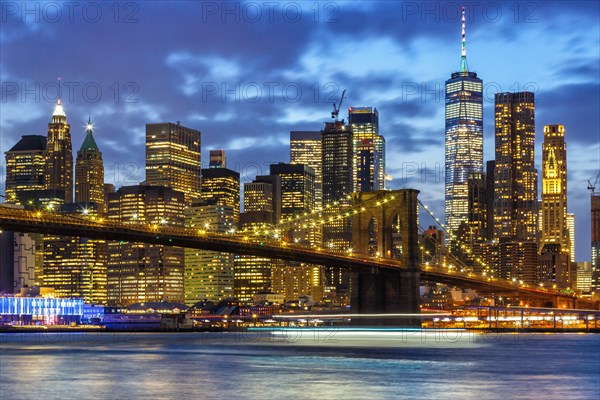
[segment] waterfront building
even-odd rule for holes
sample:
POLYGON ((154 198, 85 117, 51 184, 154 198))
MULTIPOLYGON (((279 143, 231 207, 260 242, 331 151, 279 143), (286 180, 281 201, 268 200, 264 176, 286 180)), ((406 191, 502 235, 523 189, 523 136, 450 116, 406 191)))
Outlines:
MULTIPOLYGON (((184 248, 142 243, 120 242, 109 242, 108 251, 108 305, 126 306, 134 303, 165 300, 180 302, 184 302, 184 248)), ((123 186, 115 192, 108 194, 108 219, 123 223, 156 225, 166 225, 178 227, 184 227, 185 193, 168 188, 144 185, 123 186)))
MULTIPOLYGON (((190 306, 195 304, 199 301, 212 301, 216 303, 234 296, 234 257, 233 253, 227 253, 205 250, 185 248, 185 276, 184 284, 186 305, 190 306)), ((225 234, 232 233, 235 229, 233 207, 217 204, 211 204, 200 200, 185 209, 185 226, 199 231, 225 234)))

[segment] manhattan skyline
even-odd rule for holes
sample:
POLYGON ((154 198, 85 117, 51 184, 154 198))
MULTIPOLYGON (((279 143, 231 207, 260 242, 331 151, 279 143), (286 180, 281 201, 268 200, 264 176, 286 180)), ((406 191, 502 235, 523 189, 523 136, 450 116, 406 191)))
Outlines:
MULTIPOLYGON (((2 96, 0 119, 0 151, 5 152, 25 134, 44 134, 56 100, 56 76, 75 89, 70 93, 63 88, 63 102, 70 126, 73 148, 78 150, 85 136, 85 125, 90 114, 95 124, 94 135, 103 154, 107 182, 122 186, 144 181, 145 123, 177 122, 202 132, 202 164, 208 166, 208 149, 226 148, 230 168, 240 171, 242 184, 268 172, 269 164, 289 161, 289 130, 318 130, 330 119, 331 105, 347 89, 340 118, 347 118, 347 106, 374 106, 380 112, 380 132, 387 140, 388 188, 412 187, 421 190, 423 201, 433 206, 438 216, 443 216, 444 108, 443 86, 450 73, 460 69, 460 17, 454 16, 454 3, 439 3, 439 11, 424 15, 424 3, 391 3, 359 4, 337 2, 320 4, 317 24, 315 11, 303 4, 301 17, 294 23, 275 12, 272 23, 264 10, 260 19, 253 23, 243 11, 244 2, 237 14, 212 15, 212 9, 181 2, 173 12, 136 2, 137 10, 121 8, 117 23, 108 5, 103 8, 103 17, 93 24, 76 11, 71 23, 66 15, 55 23, 40 11, 40 22, 2 10, 3 25, 0 31, 2 96), (179 30, 173 31, 161 16, 170 12, 177 16, 179 30), (93 87, 85 97, 82 86, 100 86, 103 95, 93 102, 93 87), (137 166, 129 181, 115 167, 137 166), (423 162, 428 170, 425 183, 414 169, 423 162), (238 84, 242 91, 238 99, 229 91, 238 84), (124 23, 125 16, 133 13, 137 23, 124 23), (37 91, 39 99, 23 93, 23 89, 37 91), (262 87, 262 96, 254 97, 256 87, 262 87), (287 98, 281 95, 283 86, 289 88, 287 98), (264 27, 278 29, 277 37, 264 27), (294 94, 297 87, 303 89, 300 97, 294 94), (260 145, 260 155, 251 149, 260 145), (121 97, 115 102, 117 88, 121 97)), ((599 168, 598 85, 598 5, 591 3, 550 3, 497 4, 502 15, 497 18, 490 7, 467 10, 469 67, 484 79, 484 162, 494 158, 493 96, 495 92, 531 90, 536 94, 536 166, 540 172, 544 124, 565 124, 568 153, 569 212, 575 212, 577 261, 589 260, 589 199, 586 180, 595 177, 599 168)), ((278 3, 282 8, 292 3, 278 3)))

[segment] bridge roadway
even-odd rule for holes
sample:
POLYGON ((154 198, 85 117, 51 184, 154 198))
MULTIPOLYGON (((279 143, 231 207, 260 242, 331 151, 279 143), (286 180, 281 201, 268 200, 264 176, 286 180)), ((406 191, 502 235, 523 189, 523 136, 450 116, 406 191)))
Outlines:
MULTIPOLYGON (((118 241, 139 242, 208 250, 294 261, 326 266, 346 268, 357 271, 376 271, 377 269, 406 270, 407 268, 398 260, 337 252, 326 249, 316 249, 280 241, 236 234, 215 234, 192 228, 181 228, 158 224, 152 225, 137 223, 123 223, 105 219, 78 217, 50 212, 25 210, 0 206, 0 228, 9 231, 80 237, 118 241)), ((482 277, 473 273, 464 273, 435 266, 424 266, 420 274, 422 280, 507 294, 519 295, 524 298, 543 300, 576 300, 578 296, 554 291, 550 289, 529 286, 502 279, 482 277)))

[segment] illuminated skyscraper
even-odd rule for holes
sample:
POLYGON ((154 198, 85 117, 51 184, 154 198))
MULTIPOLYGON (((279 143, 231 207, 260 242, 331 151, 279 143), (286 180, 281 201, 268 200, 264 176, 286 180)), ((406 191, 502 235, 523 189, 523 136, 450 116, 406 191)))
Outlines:
MULTIPOLYGON (((314 187, 315 178, 313 169, 303 164, 288 164, 280 163, 270 165, 271 175, 281 177, 281 207, 283 219, 310 212, 315 209, 314 187)), ((272 291, 281 294, 288 300, 299 294, 310 294, 312 286, 320 286, 322 272, 320 267, 303 263, 285 262, 279 262, 274 264, 272 271, 272 277, 277 278, 272 283, 272 291)), ((304 228, 297 226, 284 233, 286 240, 318 247, 321 246, 322 239, 320 235, 320 230, 315 230, 310 227, 304 228)))
POLYGON ((349 124, 353 132, 355 160, 354 161, 354 191, 369 191, 385 189, 385 138, 379 134, 379 115, 377 109, 373 107, 349 107, 348 112, 349 124))
POLYGON ((244 224, 260 222, 275 224, 279 222, 281 215, 281 177, 274 175, 267 175, 261 176, 259 175, 251 182, 244 183, 244 212, 240 217, 240 223, 244 224))
POLYGON ((32 191, 39 191, 45 189, 45 154, 47 137, 38 135, 24 135, 10 150, 5 153, 6 159, 6 203, 22 204, 19 194, 23 192, 32 191))
POLYGON ((308 166, 303 164, 290 164, 280 163, 270 165, 270 175, 279 176, 281 180, 281 209, 282 217, 289 217, 297 215, 298 213, 311 212, 315 207, 315 199, 314 195, 315 189, 315 177, 314 170, 308 166))
POLYGON ((463 7, 462 20, 462 45, 461 64, 459 72, 452 73, 451 78, 446 81, 445 90, 445 220, 449 232, 454 234, 463 222, 467 222, 469 213, 468 206, 468 180, 471 173, 483 173, 483 83, 476 73, 468 70, 466 54, 465 16, 463 7))
MULTIPOLYGON (((57 295, 61 297, 81 297, 87 302, 106 304, 107 300, 107 245, 105 240, 100 240, 77 237, 46 235, 43 239, 43 267, 36 278, 42 286, 52 287, 57 295)), ((81 217, 82 205, 75 203, 62 205, 60 212, 81 217)), ((91 207, 88 210, 90 216, 96 214, 97 210, 91 207)))
POLYGON ((591 290, 596 293, 600 293, 600 192, 592 192, 591 197, 591 251, 592 273, 592 286, 591 290))
POLYGON ((227 168, 208 168, 202 170, 202 175, 201 198, 209 203, 219 204, 229 206, 233 208, 234 218, 235 223, 239 222, 240 202, 240 182, 239 173, 227 168))
POLYGON ((552 251, 568 254, 570 253, 570 236, 567 223, 567 168, 566 145, 564 138, 565 132, 563 125, 546 125, 544 129, 544 142, 542 148, 542 230, 541 249, 542 253, 546 248, 555 247, 552 251))
MULTIPOLYGON (((217 302, 234 296, 234 254, 194 249, 185 249, 185 301, 187 305, 192 305, 199 301, 205 300, 217 302)), ((200 201, 185 209, 185 227, 199 230, 225 234, 235 228, 233 217, 233 208, 229 206, 210 204, 200 201)))
POLYGON ((547 273, 554 270, 553 261, 547 262, 546 272, 538 271, 537 252, 538 214, 537 185, 537 172, 534 161, 535 129, 534 94, 529 92, 499 93, 495 95, 495 139, 496 149, 494 185, 494 238, 500 242, 499 277, 521 279, 530 284, 535 284, 539 280, 555 280, 547 273))
MULTIPOLYGON (((323 245, 333 249, 348 251, 352 244, 352 218, 335 219, 329 222, 329 218, 336 216, 341 211, 350 208, 351 202, 349 196, 354 190, 353 168, 354 164, 354 143, 352 130, 342 121, 326 122, 322 134, 323 180, 323 217, 328 222, 323 225, 323 245)), ((341 288, 347 288, 349 283, 349 277, 339 269, 328 268, 326 274, 329 284, 341 288)))
POLYGON ((48 133, 46 151, 46 166, 45 170, 46 188, 52 191, 59 191, 64 194, 64 199, 65 203, 73 203, 73 162, 72 145, 70 131, 70 126, 67 121, 60 97, 53 113, 51 122, 48 125, 48 133))
POLYGON ((567 213, 567 226, 569 231, 570 243, 570 260, 573 264, 576 260, 575 255, 575 220, 574 213, 567 213))
POLYGON ((525 240, 536 241, 538 225, 537 180, 537 172, 534 159, 535 131, 534 94, 529 92, 499 93, 495 95, 496 156, 495 177, 494 228, 495 238, 509 237, 518 240, 525 240))
POLYGON ((98 148, 93 136, 93 126, 90 119, 88 121, 86 135, 81 147, 77 153, 75 169, 75 197, 77 203, 96 203, 99 214, 104 214, 106 210, 104 194, 104 167, 102 158, 102 154, 98 148))
POLYGON ((201 133, 197 130, 185 127, 179 124, 167 123, 146 124, 146 181, 147 185, 168 187, 184 193, 187 204, 200 197, 201 177, 201 133))
POLYGON ((290 164, 303 164, 313 169, 315 177, 315 207, 320 210, 322 206, 323 190, 323 167, 321 135, 321 131, 290 131, 290 164))
MULTIPOLYGON (((125 306, 138 302, 167 301, 184 302, 184 249, 170 246, 127 242, 110 242, 108 250, 108 304, 125 306)), ((167 225, 178 227, 184 226, 184 217, 185 197, 183 193, 164 187, 137 185, 135 186, 123 186, 115 192, 108 194, 108 219, 123 223, 167 225)))
MULTIPOLYGON (((273 236, 273 211, 273 183, 263 181, 261 185, 248 184, 251 191, 250 195, 244 194, 244 208, 245 212, 241 214, 239 229, 247 231, 247 235, 259 237, 273 236)), ((250 301, 255 294, 269 292, 271 285, 271 270, 277 261, 269 258, 245 255, 236 255, 234 261, 234 289, 235 297, 242 301, 250 301)))

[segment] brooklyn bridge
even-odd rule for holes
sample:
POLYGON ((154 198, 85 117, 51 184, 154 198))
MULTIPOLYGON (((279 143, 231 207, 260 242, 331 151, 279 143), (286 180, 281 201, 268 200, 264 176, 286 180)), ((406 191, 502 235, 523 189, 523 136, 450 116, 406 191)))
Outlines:
POLYGON ((2 206, 0 210, 0 228, 9 231, 83 237, 97 239, 155 244, 224 252, 300 262, 350 270, 351 276, 351 307, 354 312, 418 313, 420 308, 419 288, 422 282, 441 283, 462 288, 471 288, 483 293, 516 298, 527 301, 531 306, 565 308, 600 309, 598 302, 580 298, 575 294, 522 282, 494 277, 457 265, 437 265, 433 263, 421 264, 421 252, 419 241, 418 208, 417 190, 403 189, 353 194, 354 205, 342 217, 352 218, 352 251, 344 251, 323 247, 308 246, 287 240, 284 234, 280 237, 253 235, 243 231, 232 231, 226 234, 215 233, 195 228, 176 227, 158 223, 151 224, 134 221, 119 221, 98 217, 76 216, 44 210, 27 210, 2 206), (390 255, 392 248, 392 221, 399 221, 400 229, 396 228, 396 240, 400 241, 401 254, 393 259, 390 255), (372 236, 370 221, 374 218, 380 223, 375 234, 377 250, 373 256, 369 249, 369 241, 372 236))

